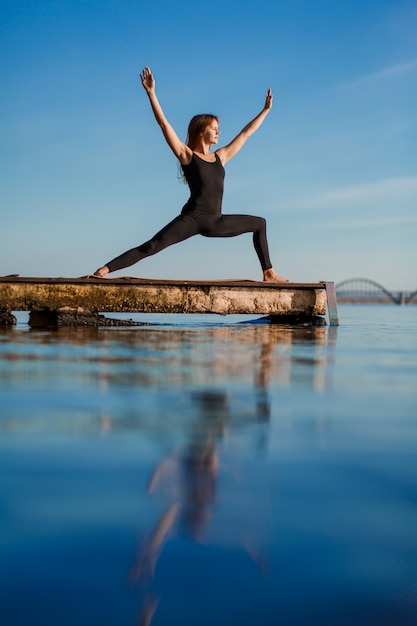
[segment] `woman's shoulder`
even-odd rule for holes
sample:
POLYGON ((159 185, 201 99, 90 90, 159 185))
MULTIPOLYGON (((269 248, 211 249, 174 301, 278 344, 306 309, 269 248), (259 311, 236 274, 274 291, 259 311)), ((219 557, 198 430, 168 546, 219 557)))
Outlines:
POLYGON ((179 157, 178 156, 181 167, 186 167, 192 163, 194 154, 190 147, 184 144, 185 148, 184 154, 179 157))
POLYGON ((180 165, 183 170, 188 168, 192 167, 192 166, 194 162, 194 154, 192 154, 192 155, 189 162, 185 163, 180 162, 180 165))

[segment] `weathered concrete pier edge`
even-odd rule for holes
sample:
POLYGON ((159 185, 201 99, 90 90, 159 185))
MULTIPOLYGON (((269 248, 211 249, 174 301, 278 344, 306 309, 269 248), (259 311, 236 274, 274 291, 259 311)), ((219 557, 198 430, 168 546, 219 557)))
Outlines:
POLYGON ((338 325, 336 298, 333 282, 277 284, 242 280, 200 281, 187 281, 128 278, 101 279, 93 277, 73 278, 35 278, 15 276, 0 277, 0 323, 5 324, 11 323, 12 311, 30 311, 29 323, 33 326, 55 326, 76 325, 83 326, 126 325, 127 321, 115 322, 101 314, 110 312, 186 313, 247 314, 267 315, 275 323, 325 324, 326 304, 330 325, 338 325))

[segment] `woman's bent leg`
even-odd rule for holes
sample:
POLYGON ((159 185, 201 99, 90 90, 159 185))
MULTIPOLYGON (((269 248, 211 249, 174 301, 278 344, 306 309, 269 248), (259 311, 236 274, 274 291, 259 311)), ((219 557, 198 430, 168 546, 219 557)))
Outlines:
POLYGON ((272 268, 272 264, 270 260, 266 231, 266 220, 261 217, 246 215, 223 215, 209 231, 201 233, 205 236, 210 237, 232 237, 251 232, 253 233, 253 244, 262 268, 264 271, 272 268))
POLYGON ((140 246, 131 249, 106 264, 110 273, 132 265, 147 257, 151 256, 176 243, 183 241, 199 232, 198 228, 194 220, 187 215, 180 215, 172 221, 160 231, 150 240, 140 246))

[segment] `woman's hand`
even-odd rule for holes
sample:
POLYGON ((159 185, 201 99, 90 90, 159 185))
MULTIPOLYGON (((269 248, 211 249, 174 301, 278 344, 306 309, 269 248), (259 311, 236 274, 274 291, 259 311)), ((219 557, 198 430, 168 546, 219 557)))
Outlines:
POLYGON ((145 67, 140 75, 141 80, 143 86, 147 93, 151 92, 155 87, 155 80, 149 67, 145 67))
POLYGON ((264 107, 264 111, 265 110, 269 111, 272 107, 273 98, 272 91, 269 87, 267 93, 264 107))

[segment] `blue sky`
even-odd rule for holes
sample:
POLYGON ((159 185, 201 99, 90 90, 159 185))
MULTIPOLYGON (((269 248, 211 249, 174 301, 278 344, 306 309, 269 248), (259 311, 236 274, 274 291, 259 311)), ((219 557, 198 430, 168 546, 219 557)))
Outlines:
MULTIPOLYGON (((227 167, 223 212, 263 215, 267 220, 271 256, 277 272, 295 281, 340 280, 357 276, 368 277, 391 289, 417 289, 417 6, 414 0, 305 0, 220 2, 137 0, 2 0, 0 7, 1 121, 1 180, 0 275, 16 273, 27 276, 80 276, 91 272, 120 253, 145 241, 178 213, 188 197, 188 189, 178 179, 177 165, 154 120, 137 74, 148 64, 155 75, 158 95, 167 117, 184 140, 189 119, 194 113, 211 112, 220 115, 221 144, 226 143, 262 108, 267 87, 273 88, 274 106, 265 123, 227 167)), ((250 235, 224 240, 193 238, 115 275, 185 279, 262 278, 250 235)))

